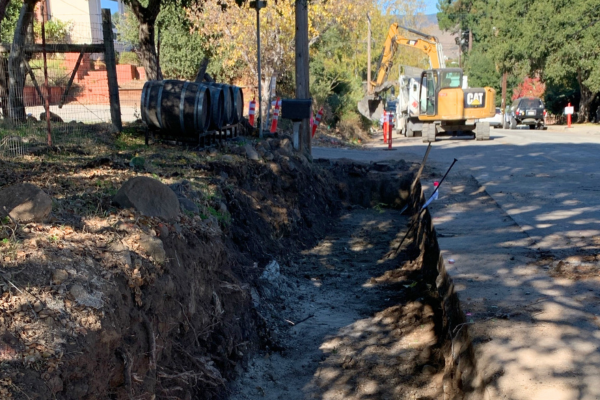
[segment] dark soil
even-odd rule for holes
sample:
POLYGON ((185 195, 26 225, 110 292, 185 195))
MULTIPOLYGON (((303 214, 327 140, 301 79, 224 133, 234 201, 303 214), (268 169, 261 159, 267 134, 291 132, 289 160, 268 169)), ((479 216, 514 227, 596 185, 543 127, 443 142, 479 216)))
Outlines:
POLYGON ((397 247, 407 228, 408 217, 394 210, 354 208, 343 213, 324 239, 283 270, 283 280, 293 283, 291 289, 283 288, 281 299, 276 295, 273 302, 281 311, 281 340, 284 352, 262 352, 250 362, 246 371, 233 386, 231 399, 308 399, 312 398, 333 399, 440 399, 443 395, 442 385, 445 365, 443 350, 445 341, 439 299, 434 286, 423 271, 418 248, 411 247, 390 258, 385 255, 397 247))
MULTIPOLYGON (((267 263, 274 259, 288 271, 301 275, 303 252, 313 248, 332 228, 344 209, 353 203, 365 206, 401 206, 408 196, 409 168, 405 163, 362 165, 341 161, 334 164, 310 161, 284 153, 279 138, 261 144, 273 150, 272 160, 247 161, 240 145, 233 143, 219 150, 197 152, 161 145, 145 148, 140 137, 125 134, 116 139, 102 135, 93 147, 61 148, 0 163, 0 186, 26 181, 38 185, 56 201, 50 219, 43 223, 18 224, 3 220, 0 229, 1 292, 0 303, 0 397, 20 399, 193 399, 219 398, 227 394, 226 386, 250 354, 262 349, 285 349, 286 322, 281 320, 281 308, 273 301, 267 285, 259 279, 267 263), (170 223, 113 207, 111 199, 124 181, 140 174, 158 179, 197 205, 198 212, 182 212, 178 220, 170 223), (167 262, 160 262, 138 244, 144 236, 159 237, 167 253, 167 262)), ((387 312, 395 315, 420 310, 414 323, 421 318, 428 324, 431 317, 427 304, 412 295, 400 300, 405 305, 387 312)), ((376 277, 386 269, 360 271, 356 279, 376 277)), ((363 316, 381 306, 376 297, 368 297, 374 304, 365 308, 363 316)), ((385 230, 395 236, 401 219, 385 230)), ((394 331, 415 328, 398 322, 394 331)), ((354 275, 357 263, 342 271, 354 275)), ((432 366, 439 369, 439 360, 433 356, 432 366)), ((290 313, 296 322, 305 315, 290 313)), ((328 280, 327 276, 308 276, 328 280)))

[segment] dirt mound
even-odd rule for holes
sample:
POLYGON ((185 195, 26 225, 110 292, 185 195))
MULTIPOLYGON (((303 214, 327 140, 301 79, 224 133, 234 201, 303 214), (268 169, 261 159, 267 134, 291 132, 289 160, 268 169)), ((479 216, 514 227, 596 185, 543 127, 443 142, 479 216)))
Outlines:
MULTIPOLYGON (((255 162, 244 158, 242 144, 229 144, 220 151, 194 152, 158 145, 145 149, 136 137, 122 138, 94 149, 64 149, 39 156, 27 156, 14 162, 3 162, 0 177, 2 184, 29 182, 42 187, 55 200, 48 223, 17 224, 4 219, 0 228, 1 289, 0 306, 0 358, 2 373, 0 388, 1 398, 94 399, 161 398, 204 399, 219 397, 240 363, 259 346, 278 346, 270 314, 265 316, 257 311, 255 291, 265 266, 274 258, 284 264, 295 254, 313 244, 329 229, 332 219, 361 192, 359 204, 378 204, 406 190, 408 165, 311 164, 308 160, 273 151, 255 162), (171 222, 114 207, 112 200, 123 183, 136 176, 149 176, 168 184, 179 197, 195 204, 171 222), (389 174, 386 189, 366 186, 371 172, 389 174), (160 256, 143 242, 162 243, 166 260, 160 256)), ((277 285, 292 290, 294 282, 277 285)), ((262 290, 258 297, 270 297, 262 290)))

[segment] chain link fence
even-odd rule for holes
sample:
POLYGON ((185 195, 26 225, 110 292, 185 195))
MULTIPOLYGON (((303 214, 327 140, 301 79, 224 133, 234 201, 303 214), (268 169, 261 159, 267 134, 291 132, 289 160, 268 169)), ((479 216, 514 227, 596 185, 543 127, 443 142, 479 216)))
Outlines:
MULTIPOLYGON (((100 131, 110 132, 111 128, 111 107, 107 66, 105 47, 102 14, 93 15, 82 11, 81 13, 53 15, 44 24, 46 44, 42 46, 42 17, 34 14, 32 23, 28 30, 20 61, 10 57, 14 49, 13 38, 4 38, 0 51, 0 158, 20 156, 48 146, 72 146, 85 145, 95 140, 100 131), (49 107, 49 119, 45 114, 49 107)), ((145 75, 132 65, 118 65, 116 69, 119 86, 123 86, 125 105, 122 110, 123 121, 132 121, 138 118, 139 96, 145 75)), ((104 29, 113 25, 104 23, 104 29)))

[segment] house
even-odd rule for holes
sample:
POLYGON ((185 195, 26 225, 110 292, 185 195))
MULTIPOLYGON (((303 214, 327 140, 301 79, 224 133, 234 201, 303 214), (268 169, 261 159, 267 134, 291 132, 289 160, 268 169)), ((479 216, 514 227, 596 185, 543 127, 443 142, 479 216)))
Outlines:
MULTIPOLYGON (((102 31, 101 0, 45 0, 46 11, 48 20, 58 20, 71 23, 70 42, 78 44, 93 43, 97 43, 101 42, 103 37, 102 31)), ((124 6, 122 0, 107 0, 117 4, 119 13, 124 13, 124 6)), ((39 13, 40 5, 38 4, 38 16, 41 20, 41 13, 39 13)))

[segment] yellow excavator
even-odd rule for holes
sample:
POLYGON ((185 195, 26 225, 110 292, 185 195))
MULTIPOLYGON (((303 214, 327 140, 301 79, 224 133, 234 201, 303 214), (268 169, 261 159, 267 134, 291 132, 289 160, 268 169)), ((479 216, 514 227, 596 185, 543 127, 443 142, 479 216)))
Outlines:
MULTIPOLYGON (((395 111, 397 120, 396 126, 408 136, 412 136, 413 128, 418 126, 424 142, 436 141, 436 136, 443 134, 456 134, 460 132, 474 132, 477 140, 489 140, 489 123, 478 123, 479 119, 495 116, 495 90, 491 88, 463 88, 463 71, 459 68, 446 68, 441 45, 436 37, 394 24, 389 29, 377 70, 377 80, 371 83, 373 90, 358 103, 360 113, 371 120, 379 120, 383 113, 382 94, 398 82, 387 82, 387 75, 392 66, 399 45, 421 49, 429 58, 431 70, 423 71, 419 77, 411 78, 409 85, 400 85, 400 101, 395 111), (400 28, 417 36, 417 38, 408 38, 401 34, 400 28), (403 94, 403 90, 412 91, 412 96, 408 92, 403 94)), ((402 75, 400 81, 406 81, 402 75)))

